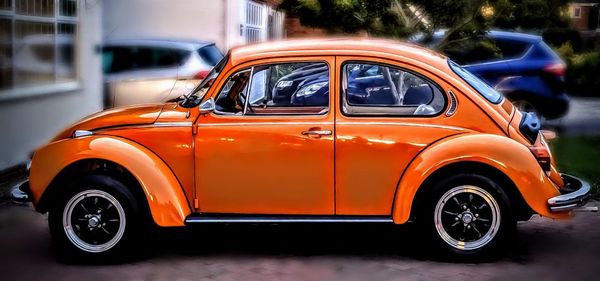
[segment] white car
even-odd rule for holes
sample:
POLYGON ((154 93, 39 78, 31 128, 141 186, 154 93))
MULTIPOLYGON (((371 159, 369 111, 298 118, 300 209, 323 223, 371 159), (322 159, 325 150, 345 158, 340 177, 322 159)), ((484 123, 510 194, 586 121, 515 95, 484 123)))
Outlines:
POLYGON ((221 52, 214 43, 208 42, 165 40, 117 40, 105 42, 103 49, 103 68, 105 76, 105 88, 104 107, 109 108, 134 104, 166 102, 188 93, 205 77, 212 68, 223 56, 221 52))

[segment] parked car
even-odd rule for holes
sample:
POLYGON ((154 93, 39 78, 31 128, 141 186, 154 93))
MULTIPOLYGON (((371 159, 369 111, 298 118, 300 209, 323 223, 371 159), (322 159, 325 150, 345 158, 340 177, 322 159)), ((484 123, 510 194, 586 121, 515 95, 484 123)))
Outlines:
POLYGON ((165 102, 188 93, 207 75, 209 71, 223 56, 214 43, 206 42, 166 40, 114 40, 106 42, 103 48, 103 68, 105 76, 105 88, 104 107, 109 108, 126 105, 161 102, 165 102))
MULTIPOLYGON (((569 98, 565 89, 565 77, 566 65, 561 59, 543 40, 541 36, 521 33, 492 30, 482 37, 450 44, 444 48, 446 54, 465 69, 471 72, 503 94, 512 101, 514 105, 523 111, 534 112, 548 119, 557 118, 567 114, 569 106, 569 98), (492 52, 479 48, 485 42, 492 43, 498 48, 497 52, 492 52)), ((439 31, 435 33, 429 42, 424 35, 416 36, 411 40, 433 48, 437 47, 446 31, 439 31)))
POLYGON ((20 186, 16 193, 31 199, 37 211, 49 214, 48 221, 53 240, 61 253, 89 258, 119 255, 144 237, 144 226, 176 227, 220 223, 376 223, 401 224, 414 221, 432 246, 443 252, 470 258, 495 253, 509 243, 517 221, 527 220, 534 214, 555 219, 569 218, 574 208, 586 202, 591 188, 585 181, 558 172, 536 115, 518 111, 500 94, 465 69, 436 53, 414 45, 378 40, 336 39, 332 40, 296 40, 237 47, 218 63, 192 93, 176 103, 142 105, 105 111, 88 117, 66 129, 34 153, 27 183, 20 186), (305 70, 326 67, 326 86, 304 88, 303 96, 322 95, 321 87, 327 87, 326 103, 292 104, 293 95, 288 95, 289 103, 273 102, 281 81, 296 81, 315 74, 305 70), (372 81, 362 86, 356 81, 372 81))

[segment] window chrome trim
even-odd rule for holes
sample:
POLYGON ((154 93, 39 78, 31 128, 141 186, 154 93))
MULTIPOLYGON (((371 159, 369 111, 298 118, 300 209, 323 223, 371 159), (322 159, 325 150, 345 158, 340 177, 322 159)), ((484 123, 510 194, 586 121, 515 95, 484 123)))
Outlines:
MULTIPOLYGON (((351 117, 389 117, 412 118, 434 118, 440 116, 447 108, 449 104, 449 98, 445 93, 444 89, 436 82, 428 76, 416 71, 392 63, 363 60, 347 60, 342 62, 341 67, 341 86, 339 90, 340 96, 340 111, 344 116, 351 117), (346 69, 349 64, 361 64, 381 66, 396 69, 421 79, 428 83, 432 88, 437 90, 444 101, 443 107, 434 114, 428 115, 419 115, 414 113, 419 106, 405 105, 357 105, 353 105, 348 102, 347 97, 348 76, 346 69), (352 108, 360 110, 372 110, 368 113, 360 112, 352 112, 352 108), (401 111, 412 111, 409 115, 401 111)), ((435 100, 435 91, 430 104, 435 100)))
POLYGON ((152 125, 155 127, 191 127, 193 123, 190 121, 182 121, 180 122, 156 122, 152 125))
POLYGON ((308 121, 304 122, 246 122, 224 123, 201 123, 197 124, 198 127, 202 127, 223 126, 254 126, 277 125, 333 125, 336 123, 332 122, 311 122, 308 121))

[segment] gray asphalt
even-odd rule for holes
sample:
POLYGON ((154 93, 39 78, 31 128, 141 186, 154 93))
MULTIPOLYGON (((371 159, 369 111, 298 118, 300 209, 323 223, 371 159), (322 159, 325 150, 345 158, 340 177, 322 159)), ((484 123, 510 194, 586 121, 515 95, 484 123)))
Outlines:
MULTIPOLYGON (((413 230, 409 227, 374 226, 370 225, 334 227, 296 226, 250 226, 206 227, 189 230, 177 229, 160 233, 146 248, 147 254, 124 263, 99 265, 83 265, 63 264, 54 256, 57 250, 51 247, 46 216, 34 212, 31 208, 4 203, 0 207, 0 280, 268 280, 545 280, 600 280, 600 215, 596 213, 580 213, 571 221, 555 221, 534 216, 530 222, 519 223, 517 240, 513 241, 510 252, 502 259, 478 264, 469 264, 441 261, 430 253, 422 253, 413 230)), ((600 202, 592 202, 591 205, 600 206, 600 202)))
POLYGON ((568 114, 562 118, 554 120, 549 120, 544 122, 544 126, 555 130, 561 134, 570 135, 600 135, 600 98, 586 98, 572 97, 570 104, 570 108, 568 114))

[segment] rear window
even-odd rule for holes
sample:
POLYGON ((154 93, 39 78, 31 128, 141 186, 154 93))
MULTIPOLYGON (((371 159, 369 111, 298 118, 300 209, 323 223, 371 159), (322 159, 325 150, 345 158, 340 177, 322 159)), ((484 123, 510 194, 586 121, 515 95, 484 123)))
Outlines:
POLYGON ((452 70, 472 87, 480 94, 485 98, 492 103, 497 104, 501 102, 503 98, 502 94, 501 94, 484 82, 471 73, 452 61, 449 61, 449 64, 452 70))
POLYGON ((103 53, 102 57, 103 63, 103 69, 104 73, 115 73, 125 71, 164 68, 181 66, 190 55, 189 51, 175 49, 155 47, 136 47, 138 46, 128 47, 112 46, 103 48, 103 53))
POLYGON ((214 45, 210 45, 203 47, 198 50, 198 53, 203 60, 211 66, 213 66, 217 64, 223 57, 223 55, 218 48, 214 45))

